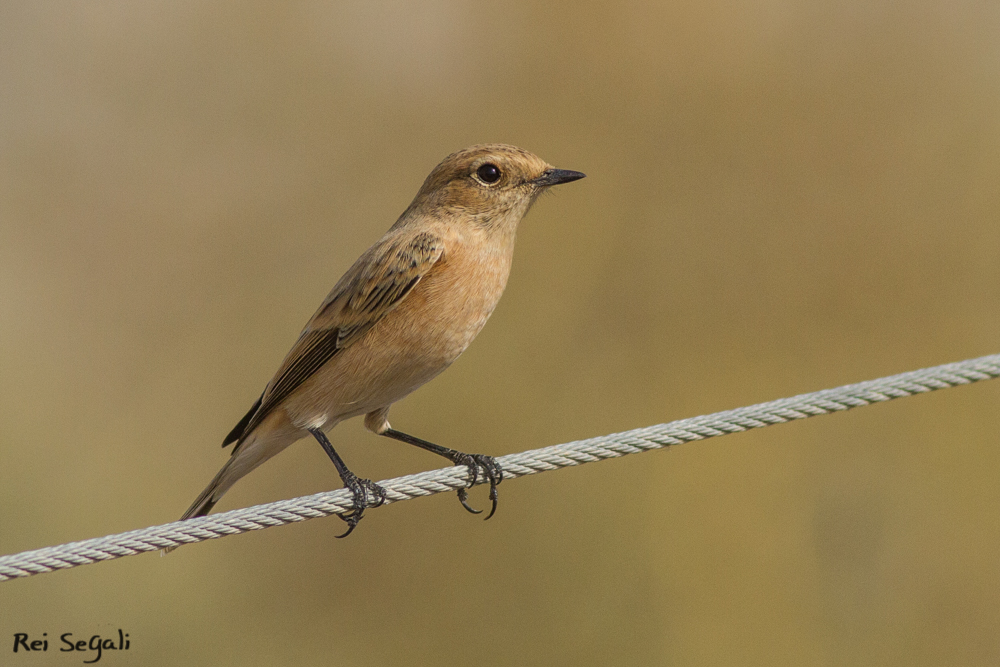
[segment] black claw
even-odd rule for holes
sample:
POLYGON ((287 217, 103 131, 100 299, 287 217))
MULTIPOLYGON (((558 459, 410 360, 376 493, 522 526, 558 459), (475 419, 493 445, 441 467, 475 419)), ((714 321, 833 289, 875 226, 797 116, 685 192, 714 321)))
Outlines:
POLYGON ((490 487, 489 498, 492 502, 492 507, 490 512, 484 520, 488 520, 495 514, 498 504, 498 491, 497 487, 503 480, 503 473, 502 469, 496 460, 493 457, 479 456, 490 481, 490 487))
POLYGON ((458 499, 459 497, 460 502, 465 509, 471 513, 476 514, 482 513, 482 510, 478 510, 471 507, 467 502, 468 498, 468 494, 466 489, 462 488, 457 491, 458 499))
POLYGON ((348 524, 348 530, 342 534, 335 537, 341 539, 346 537, 351 534, 356 527, 362 515, 352 512, 348 514, 336 515, 348 524))
POLYGON ((474 514, 480 514, 483 510, 476 510, 467 503, 468 496, 467 489, 477 484, 479 465, 483 468, 490 483, 489 499, 493 502, 490 514, 483 520, 487 520, 495 514, 498 504, 498 496, 497 485, 503 481, 503 472, 496 459, 490 456, 475 454, 476 455, 462 454, 455 461, 455 465, 466 465, 470 471, 471 480, 468 487, 457 490, 458 498, 465 509, 474 514))
MULTIPOLYGON (((495 513, 497 509, 498 503, 498 494, 496 485, 491 483, 491 487, 489 497, 492 502, 492 506, 491 510, 489 514, 484 520, 489 520, 495 513)), ((500 479, 497 483, 502 480, 502 473, 500 479)))
POLYGON ((379 507, 386 501, 386 492, 384 488, 368 479, 360 479, 352 475, 344 480, 346 488, 352 490, 354 508, 351 512, 336 515, 348 524, 348 530, 343 534, 335 537, 339 539, 344 538, 351 534, 363 517, 364 511, 369 505, 369 492, 378 501, 371 507, 379 507))

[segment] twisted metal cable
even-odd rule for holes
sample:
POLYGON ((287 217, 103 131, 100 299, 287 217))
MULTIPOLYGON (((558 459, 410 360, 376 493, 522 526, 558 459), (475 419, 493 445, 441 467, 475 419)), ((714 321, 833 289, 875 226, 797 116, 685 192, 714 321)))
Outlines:
MULTIPOLYGON (((498 457, 505 480, 562 468, 791 421, 989 379, 1000 376, 1000 354, 920 370, 654 426, 498 457)), ((353 509, 351 492, 341 489, 147 528, 0 557, 0 582, 122 557, 330 515, 346 513, 353 509)), ((378 482, 387 491, 386 504, 466 487, 470 473, 465 466, 454 466, 378 482)), ((479 484, 486 478, 480 469, 479 484)))

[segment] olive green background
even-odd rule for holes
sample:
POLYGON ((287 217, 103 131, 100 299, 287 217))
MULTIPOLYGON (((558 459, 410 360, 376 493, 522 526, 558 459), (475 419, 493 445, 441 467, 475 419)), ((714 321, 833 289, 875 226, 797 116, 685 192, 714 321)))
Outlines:
MULTIPOLYGON (((525 147, 557 166, 589 174, 540 201, 522 224, 509 289, 488 326, 455 367, 392 409, 393 426, 445 445, 498 455, 677 419, 1000 351, 1000 11, 994 3, 961 1, 565 2, 35 2, 0 3, 0 554, 174 521, 225 461, 219 442, 254 400, 319 302, 348 265, 389 227, 440 158, 469 144, 500 140, 525 147)), ((993 665, 1000 662, 1000 383, 988 383, 505 483, 497 516, 487 524, 463 512, 452 493, 371 511, 349 540, 336 517, 321 520, 0 584, 0 664, 77 665, 85 655, 10 653, 13 633, 131 634, 129 654, 105 654, 100 665, 438 665, 993 665)), ((339 487, 334 470, 315 443, 302 441, 238 484, 217 508, 225 510, 339 487)), ((356 420, 336 428, 332 437, 354 470, 375 480, 442 466, 437 457, 367 433, 356 420)))

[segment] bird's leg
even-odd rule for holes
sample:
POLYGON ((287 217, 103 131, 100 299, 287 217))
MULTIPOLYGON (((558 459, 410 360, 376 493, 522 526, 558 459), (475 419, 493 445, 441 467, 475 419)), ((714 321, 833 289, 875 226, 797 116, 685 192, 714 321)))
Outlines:
POLYGON ((352 512, 337 515, 349 525, 348 530, 337 538, 343 538, 349 535, 361 520, 363 513, 369 502, 369 492, 378 500, 373 507, 379 507, 385 502, 386 492, 384 488, 368 479, 361 479, 348 469, 342 458, 337 453, 325 433, 318 429, 308 429, 333 462, 343 482, 344 487, 352 491, 354 499, 354 508, 352 512))
MULTIPOLYGON (((478 470, 481 465, 490 483, 489 497, 492 502, 492 508, 486 519, 492 518, 497 508, 498 498, 497 485, 503 481, 503 472, 501 467, 494 457, 480 454, 468 454, 432 443, 396 430, 390 427, 385 429, 379 434, 426 450, 448 459, 456 465, 466 465, 470 472, 471 480, 467 488, 471 488, 478 481, 478 470)), ((466 487, 456 491, 461 504, 470 512, 476 514, 483 512, 469 506, 467 502, 468 495, 466 487)))

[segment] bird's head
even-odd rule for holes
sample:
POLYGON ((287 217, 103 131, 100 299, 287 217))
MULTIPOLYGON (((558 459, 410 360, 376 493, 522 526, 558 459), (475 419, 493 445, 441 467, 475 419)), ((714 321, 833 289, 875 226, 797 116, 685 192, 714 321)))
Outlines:
POLYGON ((485 226, 516 224, 528 210, 539 194, 554 185, 573 181, 585 177, 581 172, 557 169, 533 154, 520 148, 504 144, 483 144, 467 148, 450 155, 437 165, 424 182, 407 212, 438 217, 461 216, 485 226))

